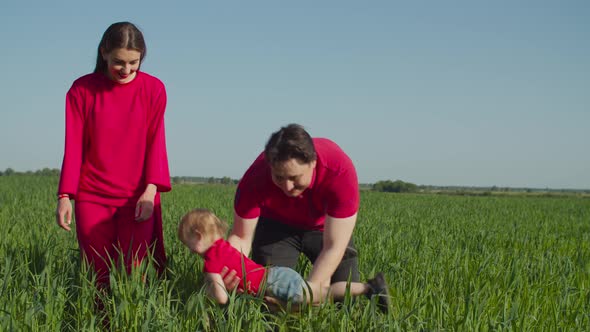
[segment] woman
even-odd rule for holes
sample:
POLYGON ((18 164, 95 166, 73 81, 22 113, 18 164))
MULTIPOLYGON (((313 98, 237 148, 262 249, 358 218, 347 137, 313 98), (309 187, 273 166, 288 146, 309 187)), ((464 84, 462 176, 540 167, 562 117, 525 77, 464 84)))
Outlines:
POLYGON ((79 78, 73 84, 66 96, 66 120, 65 149, 58 191, 58 201, 56 213, 58 225, 70 232, 72 209, 71 199, 75 201, 76 232, 82 255, 96 271, 98 285, 108 284, 110 260, 117 261, 121 253, 128 271, 132 266, 141 263, 151 249, 161 272, 165 262, 162 229, 162 219, 159 192, 166 192, 171 190, 165 141, 164 116, 167 99, 164 85, 160 80, 139 70, 146 53, 146 45, 142 34, 134 24, 127 22, 119 22, 111 25, 104 33, 98 47, 95 71, 79 78))

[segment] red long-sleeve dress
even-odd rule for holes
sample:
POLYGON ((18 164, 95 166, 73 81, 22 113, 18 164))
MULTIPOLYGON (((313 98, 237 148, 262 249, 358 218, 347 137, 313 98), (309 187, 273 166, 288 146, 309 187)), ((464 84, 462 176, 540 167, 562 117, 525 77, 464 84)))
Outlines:
MULTIPOLYGON (((137 70, 136 76, 131 82, 124 84, 115 83, 102 73, 92 73, 79 78, 73 84, 66 96, 66 125, 65 148, 58 193, 68 194, 77 201, 87 201, 112 206, 134 206, 149 183, 156 185, 159 192, 171 191, 165 139, 164 116, 167 98, 164 84, 158 78, 137 70)), ((161 259, 165 259, 163 244, 161 211, 157 194, 154 211, 156 241, 156 252, 161 259)))

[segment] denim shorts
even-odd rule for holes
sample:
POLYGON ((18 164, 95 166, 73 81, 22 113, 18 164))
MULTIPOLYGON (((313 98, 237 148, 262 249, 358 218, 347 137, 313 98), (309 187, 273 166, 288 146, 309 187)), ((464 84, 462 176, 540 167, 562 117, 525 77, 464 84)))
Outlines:
POLYGON ((286 302, 290 301, 294 304, 299 304, 305 302, 307 295, 307 285, 301 275, 291 268, 285 267, 273 266, 268 268, 266 283, 266 294, 286 302))

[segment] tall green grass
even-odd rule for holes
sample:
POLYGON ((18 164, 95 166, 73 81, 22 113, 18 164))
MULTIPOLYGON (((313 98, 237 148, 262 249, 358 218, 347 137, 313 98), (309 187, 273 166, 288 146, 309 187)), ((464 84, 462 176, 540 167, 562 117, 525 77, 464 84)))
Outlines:
MULTIPOLYGON (((201 273, 202 260, 186 250, 176 238, 176 224, 184 213, 195 207, 206 207, 231 223, 234 186, 176 185, 172 192, 163 195, 165 242, 169 262, 166 276, 159 279, 150 264, 141 265, 129 275, 113 271, 109 293, 94 289, 93 275, 80 261, 75 232, 64 232, 54 222, 56 178, 35 176, 0 177, 0 331, 243 331, 269 331, 466 330, 516 330, 521 331, 590 330, 590 200, 576 197, 483 197, 424 195, 399 195, 363 191, 357 227, 354 234, 360 257, 361 275, 365 279, 382 270, 388 280, 393 303, 390 315, 382 315, 373 303, 364 298, 348 299, 340 303, 305 309, 300 314, 270 313, 259 298, 233 294, 227 306, 218 306, 204 296, 201 273), (104 310, 94 309, 97 302, 103 303, 104 310)), ((298 268, 303 273, 309 272, 309 265, 302 259, 298 268)))

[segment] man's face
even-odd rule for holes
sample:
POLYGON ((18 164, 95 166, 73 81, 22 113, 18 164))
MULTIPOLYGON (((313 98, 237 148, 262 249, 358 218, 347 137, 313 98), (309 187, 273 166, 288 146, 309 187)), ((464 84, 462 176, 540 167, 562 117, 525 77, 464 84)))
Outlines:
POLYGON ((302 163, 296 159, 290 159, 284 162, 277 163, 271 166, 272 181, 277 186, 289 197, 298 197, 310 186, 312 179, 314 169, 316 165, 316 160, 309 163, 302 163))

